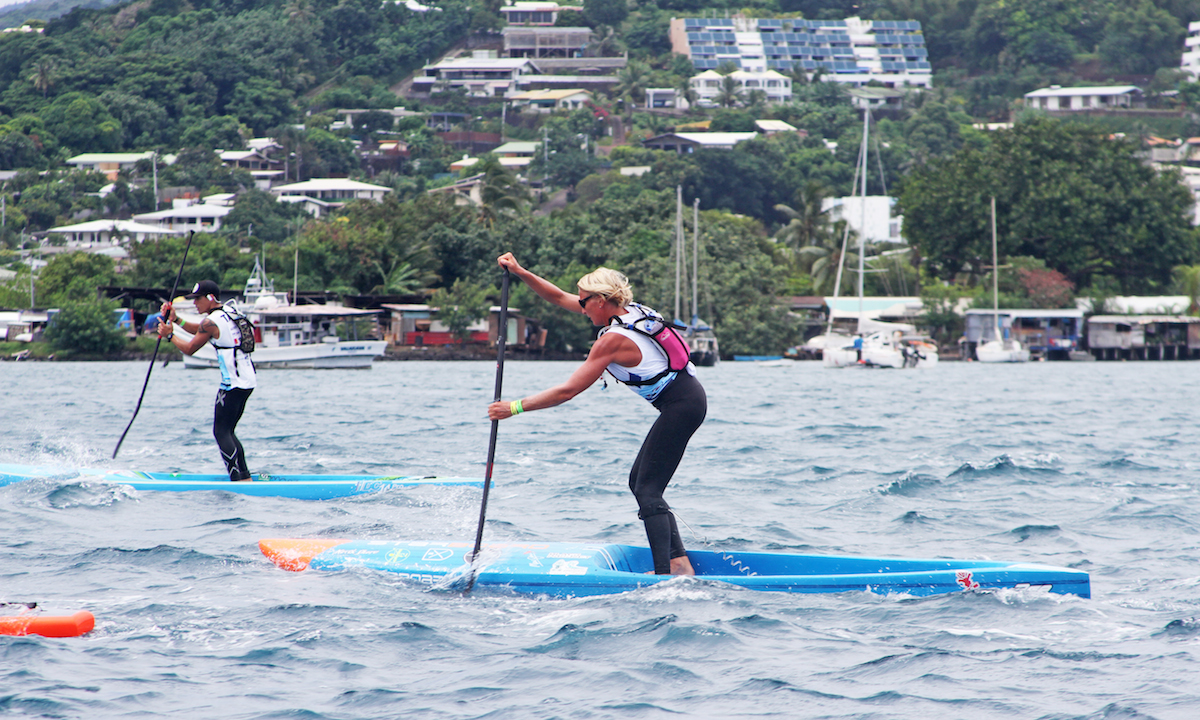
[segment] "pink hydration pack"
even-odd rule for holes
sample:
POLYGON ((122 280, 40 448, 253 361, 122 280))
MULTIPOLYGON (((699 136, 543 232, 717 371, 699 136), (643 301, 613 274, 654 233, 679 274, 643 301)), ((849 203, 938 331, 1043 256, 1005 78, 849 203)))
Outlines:
POLYGON ((638 381, 621 381, 629 385, 653 385, 670 373, 683 371, 690 361, 690 349, 674 324, 668 322, 656 311, 636 303, 630 303, 629 307, 643 315, 627 323, 614 316, 609 324, 631 330, 651 339, 660 348, 667 360, 667 369, 652 378, 638 381))

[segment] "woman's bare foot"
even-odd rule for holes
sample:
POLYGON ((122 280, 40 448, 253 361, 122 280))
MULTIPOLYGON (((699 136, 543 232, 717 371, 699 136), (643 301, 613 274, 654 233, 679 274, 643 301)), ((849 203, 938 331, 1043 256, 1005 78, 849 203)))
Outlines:
POLYGON ((672 558, 670 562, 671 575, 679 575, 694 576, 695 572, 687 556, 683 556, 676 558, 672 558))

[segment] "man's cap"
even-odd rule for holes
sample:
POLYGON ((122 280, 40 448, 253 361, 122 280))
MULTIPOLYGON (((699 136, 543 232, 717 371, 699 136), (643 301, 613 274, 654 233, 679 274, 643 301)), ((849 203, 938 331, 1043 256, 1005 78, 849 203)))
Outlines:
POLYGON ((219 297, 220 292, 219 287, 214 281, 208 280, 204 280, 197 283, 191 292, 185 296, 188 299, 195 299, 199 297, 211 295, 215 298, 219 297))

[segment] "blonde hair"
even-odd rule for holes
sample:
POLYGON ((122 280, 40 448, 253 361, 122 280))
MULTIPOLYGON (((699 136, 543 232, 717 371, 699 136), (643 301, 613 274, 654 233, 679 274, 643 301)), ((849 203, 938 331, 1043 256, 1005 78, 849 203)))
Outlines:
POLYGON ((633 296, 627 277, 618 271, 604 267, 599 267, 594 271, 585 275, 579 279, 577 286, 582 290, 601 295, 606 300, 612 300, 621 308, 632 302, 633 296))

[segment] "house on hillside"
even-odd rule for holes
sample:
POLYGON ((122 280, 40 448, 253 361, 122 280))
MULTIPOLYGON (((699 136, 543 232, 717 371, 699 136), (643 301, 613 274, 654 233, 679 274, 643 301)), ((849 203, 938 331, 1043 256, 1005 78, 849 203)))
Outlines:
POLYGON ((177 199, 172 201, 172 209, 133 215, 133 221, 177 231, 215 232, 221 229, 223 218, 233 210, 232 205, 205 202, 197 203, 189 199, 177 199))
MULTIPOLYGON (((790 102, 792 97, 792 82, 790 78, 774 70, 756 71, 748 71, 738 70, 728 75, 744 96, 755 91, 763 92, 768 103, 783 103, 790 102)), ((714 106, 725 82, 725 76, 713 70, 707 70, 692 77, 689 82, 697 98, 697 106, 714 106)))
POLYGON ((69 158, 66 163, 79 170, 92 171, 103 173, 111 181, 115 181, 120 170, 133 168, 140 160, 151 160, 155 157, 155 152, 145 152, 143 153, 86 153, 69 158))
POLYGON ((932 87, 932 73, 920 23, 914 20, 866 20, 856 17, 837 20, 814 20, 794 18, 755 18, 740 15, 733 17, 672 18, 668 27, 673 52, 689 57, 696 71, 713 70, 726 63, 733 63, 743 71, 760 72, 769 70, 806 72, 810 76, 821 70, 824 80, 856 86, 872 83, 890 87, 932 87))
POLYGON ((1144 107, 1142 92, 1138 87, 1132 85, 1085 87, 1064 87, 1054 85, 1024 94, 1026 107, 1043 110, 1049 112, 1074 112, 1144 107))
POLYGON ((582 57, 586 47, 593 41, 593 31, 587 27, 552 27, 510 26, 502 29, 503 55, 509 58, 573 58, 582 57))
POLYGON ((519 0, 509 5, 501 6, 500 10, 507 25, 540 26, 554 26, 557 22, 560 12, 567 11, 582 12, 584 8, 580 6, 561 6, 555 1, 527 1, 519 0))
POLYGON ((505 97, 518 91, 520 82, 526 75, 536 75, 540 73, 536 65, 528 58, 504 58, 488 57, 488 51, 478 51, 471 57, 449 59, 423 67, 423 74, 412 81, 411 89, 414 94, 428 95, 437 90, 463 89, 469 97, 505 97))
POLYGON ((462 206, 471 205, 479 208, 483 205, 482 194, 484 182, 484 174, 481 173, 458 181, 450 185, 427 190, 426 194, 435 195, 444 194, 452 196, 455 204, 462 206))
POLYGON ((586 90, 574 88, 557 90, 533 90, 519 93, 510 97, 511 102, 515 107, 527 109, 537 112, 545 113, 557 110, 573 110, 585 107, 591 102, 593 97, 592 93, 586 90))
POLYGON ((737 143, 757 137, 758 132, 702 132, 698 133, 668 133, 649 138, 641 142, 645 148, 675 152, 679 154, 690 154, 700 150, 712 149, 731 150, 737 143))
POLYGON ((168 235, 178 235, 186 232, 181 229, 172 229, 161 225, 114 219, 101 219, 70 225, 53 227, 45 231, 50 234, 60 235, 65 239, 67 247, 98 247, 111 246, 131 242, 142 242, 148 239, 168 235))
POLYGON ((276 195, 279 202, 300 202, 311 215, 318 216, 356 200, 365 200, 380 202, 393 189, 383 186, 373 185, 343 178, 314 178, 307 181, 274 187, 269 191, 276 195), (320 201, 314 204, 313 200, 320 201))

